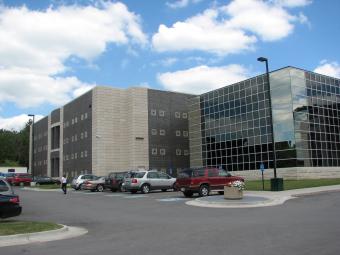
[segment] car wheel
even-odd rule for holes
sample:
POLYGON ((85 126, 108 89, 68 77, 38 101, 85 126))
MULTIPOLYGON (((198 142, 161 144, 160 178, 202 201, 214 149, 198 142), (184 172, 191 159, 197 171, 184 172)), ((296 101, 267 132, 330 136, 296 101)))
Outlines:
POLYGON ((112 192, 116 192, 117 190, 113 188, 111 190, 112 192))
POLYGON ((176 183, 174 183, 173 186, 173 191, 178 191, 177 186, 176 188, 176 183))
POLYGON ((89 191, 93 192, 96 190, 92 189, 89 191))
POLYGON ((83 190, 83 184, 80 184, 78 188, 78 190, 83 190))
POLYGON ((137 192, 137 190, 132 190, 130 191, 132 194, 136 194, 137 192))
POLYGON ((224 191, 218 191, 219 196, 220 195, 223 195, 224 193, 224 191))
POLYGON ((162 192, 166 192, 168 190, 166 189, 161 189, 162 192))
POLYGON ((199 196, 201 197, 208 196, 210 192, 209 187, 208 185, 201 185, 199 191, 199 196))
POLYGON ((104 187, 102 185, 98 185, 97 188, 98 193, 99 192, 103 192, 104 191, 104 187))
POLYGON ((185 197, 192 197, 193 196, 193 192, 191 191, 184 191, 183 193, 185 197))
POLYGON ((150 191, 150 186, 147 184, 143 184, 141 188, 142 193, 145 194, 149 193, 150 191))

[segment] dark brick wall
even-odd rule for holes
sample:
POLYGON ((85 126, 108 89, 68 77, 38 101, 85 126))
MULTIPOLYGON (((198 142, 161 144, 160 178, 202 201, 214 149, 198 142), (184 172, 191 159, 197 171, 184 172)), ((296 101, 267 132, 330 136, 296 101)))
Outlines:
POLYGON ((47 134, 48 126, 48 117, 46 117, 34 123, 34 139, 33 137, 34 142, 33 171, 34 176, 46 176, 47 174, 47 148, 48 138, 47 134))
POLYGON ((63 140, 63 164, 63 172, 69 176, 77 175, 83 172, 92 173, 92 91, 90 91, 64 106, 63 140))
POLYGON ((187 101, 190 95, 178 93, 161 91, 149 89, 148 92, 148 107, 149 145, 149 163, 150 169, 156 169, 164 171, 174 176, 176 176, 178 168, 188 168, 190 163, 189 156, 189 137, 182 134, 188 132, 188 103, 187 101), (181 155, 176 155, 176 150, 180 150, 181 155), (161 150, 165 149, 165 155, 161 155, 161 150), (180 131, 180 136, 176 136, 176 131, 180 131), (165 131, 165 135, 160 135, 163 130, 165 131), (180 117, 176 119, 176 113, 180 117))

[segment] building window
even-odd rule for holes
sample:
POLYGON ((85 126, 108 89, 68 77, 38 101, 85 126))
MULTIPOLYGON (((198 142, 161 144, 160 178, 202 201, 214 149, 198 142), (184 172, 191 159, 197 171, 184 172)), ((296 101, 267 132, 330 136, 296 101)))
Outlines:
POLYGON ((74 156, 75 159, 77 159, 77 153, 75 153, 74 156))
POLYGON ((188 156, 189 155, 189 151, 188 150, 184 150, 184 156, 188 156))
POLYGON ((74 119, 72 118, 71 123, 73 126, 74 122, 74 119))
POLYGON ((183 119, 187 119, 188 118, 188 114, 186 113, 182 113, 182 117, 183 119))
POLYGON ((160 129, 160 134, 161 136, 165 136, 165 130, 164 129, 160 129))
POLYGON ((74 136, 71 137, 71 142, 74 142, 74 136))
POLYGON ((85 119, 84 118, 84 115, 82 113, 81 115, 81 120, 85 119))
POLYGON ((188 137, 188 131, 183 131, 183 135, 184 137, 188 137))
POLYGON ((151 129, 151 134, 153 135, 157 135, 157 129, 151 129))
POLYGON ((166 150, 163 148, 161 149, 160 150, 160 155, 164 156, 166 154, 166 150))
POLYGON ((84 137, 87 138, 87 131, 84 132, 84 137))
POLYGON ((180 112, 175 112, 175 118, 180 118, 180 112))
POLYGON ((151 109, 151 116, 156 116, 157 113, 155 109, 151 109))
POLYGON ((159 115, 160 117, 164 117, 165 115, 165 111, 163 110, 159 110, 159 115))
POLYGON ((181 149, 176 149, 176 154, 177 156, 181 155, 181 149))
POLYGON ((81 139, 85 138, 84 137, 83 131, 81 134, 81 139))
POLYGON ((181 131, 177 130, 176 131, 176 136, 181 136, 181 131))
POLYGON ((74 139, 74 141, 77 141, 77 134, 75 134, 74 139))
POLYGON ((74 159, 74 154, 72 152, 71 157, 71 159, 74 159))
POLYGON ((80 156, 82 159, 84 155, 83 150, 80 155, 80 156))
POLYGON ((152 148, 152 152, 151 150, 152 155, 157 155, 157 148, 152 148))
POLYGON ((75 118, 75 123, 77 123, 77 119, 78 120, 76 116, 75 118))
POLYGON ((87 157, 87 150, 85 150, 84 153, 84 157, 87 157))
POLYGON ((85 113, 84 116, 85 119, 89 118, 88 117, 88 113, 85 113))

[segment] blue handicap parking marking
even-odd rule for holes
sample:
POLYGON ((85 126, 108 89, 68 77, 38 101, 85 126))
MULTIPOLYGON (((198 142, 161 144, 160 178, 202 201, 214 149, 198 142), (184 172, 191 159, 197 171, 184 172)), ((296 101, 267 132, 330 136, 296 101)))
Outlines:
POLYGON ((163 199, 157 199, 157 201, 164 202, 174 202, 188 200, 187 198, 165 198, 163 199))

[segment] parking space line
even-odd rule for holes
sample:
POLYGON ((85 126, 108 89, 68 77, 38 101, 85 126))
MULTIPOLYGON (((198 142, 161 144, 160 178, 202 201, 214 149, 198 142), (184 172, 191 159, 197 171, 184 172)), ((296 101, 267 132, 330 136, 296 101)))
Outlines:
POLYGON ((162 199, 156 199, 157 201, 164 202, 173 202, 184 201, 191 200, 187 198, 164 198, 162 199))

